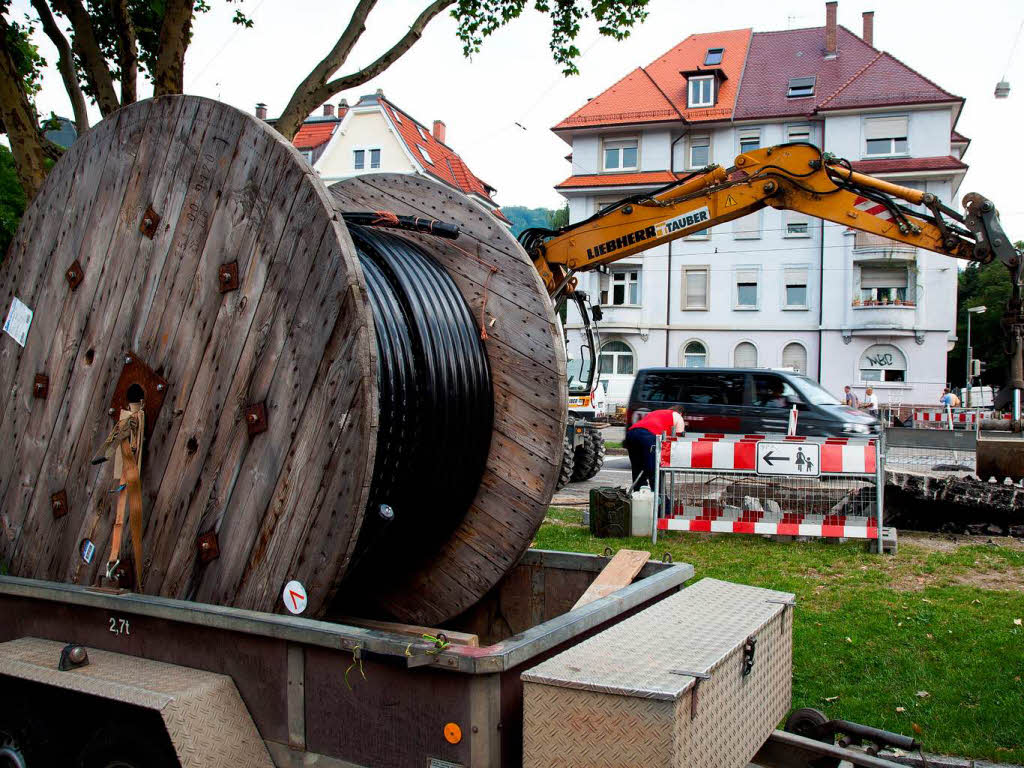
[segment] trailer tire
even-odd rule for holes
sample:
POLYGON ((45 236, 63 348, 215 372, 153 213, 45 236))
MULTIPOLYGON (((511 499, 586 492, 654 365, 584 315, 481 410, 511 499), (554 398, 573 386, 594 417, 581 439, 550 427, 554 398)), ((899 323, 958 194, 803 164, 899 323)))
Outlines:
POLYGON ((76 768, 180 768, 180 764, 174 754, 160 744, 167 739, 164 735, 150 733, 145 724, 128 721, 115 726, 111 725, 104 726, 95 733, 79 754, 76 768))
POLYGON ((27 766, 29 768, 54 766, 59 762, 55 759, 48 729, 33 713, 38 711, 34 698, 30 696, 16 701, 7 701, 0 703, 0 768, 27 766))
MULTIPOLYGON (((828 722, 828 718, 821 711, 814 708, 807 707, 794 710, 788 717, 784 726, 784 731, 828 744, 834 744, 834 736, 830 733, 824 731, 822 727, 828 722)), ((808 768, 838 768, 841 761, 837 758, 825 756, 807 762, 808 768)))
POLYGON ((561 465, 559 474, 555 488, 556 492, 563 488, 573 479, 575 458, 575 452, 569 439, 566 436, 563 440, 563 452, 561 465))

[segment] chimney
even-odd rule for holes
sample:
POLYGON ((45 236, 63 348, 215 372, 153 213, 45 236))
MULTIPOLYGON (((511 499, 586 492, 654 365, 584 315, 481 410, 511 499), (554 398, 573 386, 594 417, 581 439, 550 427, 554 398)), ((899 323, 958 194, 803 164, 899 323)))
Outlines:
POLYGON ((337 114, 339 118, 343 118, 347 112, 349 107, 347 99, 344 98, 339 101, 337 108, 337 114))
POLYGON ((825 54, 826 58, 831 58, 836 56, 837 52, 837 0, 830 0, 826 5, 825 49, 825 54))
POLYGON ((323 116, 328 117, 334 117, 334 104, 323 104, 323 116))
POLYGON ((445 141, 446 129, 445 122, 438 120, 433 121, 432 133, 433 137, 439 142, 444 143, 445 141))
POLYGON ((255 114, 258 119, 265 120, 267 119, 267 105, 264 103, 257 103, 255 110, 255 114))
POLYGON ((873 47, 873 23, 874 11, 866 11, 862 13, 863 19, 863 32, 862 37, 865 43, 873 47))

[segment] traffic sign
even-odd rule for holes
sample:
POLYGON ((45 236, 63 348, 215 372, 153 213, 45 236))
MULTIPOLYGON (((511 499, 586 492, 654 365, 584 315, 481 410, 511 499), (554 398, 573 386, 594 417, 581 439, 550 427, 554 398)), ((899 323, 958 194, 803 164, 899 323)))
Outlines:
POLYGON ((288 611, 293 614, 300 614, 304 611, 308 601, 306 591, 302 584, 296 580, 292 580, 286 584, 282 595, 285 606, 288 611))
POLYGON ((816 477, 820 475, 820 445, 816 443, 790 442, 775 442, 761 441, 757 443, 756 472, 761 475, 778 475, 816 477))

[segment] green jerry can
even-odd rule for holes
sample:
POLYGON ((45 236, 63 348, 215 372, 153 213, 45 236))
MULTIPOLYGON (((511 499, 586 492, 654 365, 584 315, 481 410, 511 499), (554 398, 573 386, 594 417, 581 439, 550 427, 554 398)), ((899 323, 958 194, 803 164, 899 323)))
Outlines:
POLYGON ((622 538, 631 536, 631 501, 630 496, 626 489, 617 487, 598 487, 590 490, 590 533, 597 538, 622 538))

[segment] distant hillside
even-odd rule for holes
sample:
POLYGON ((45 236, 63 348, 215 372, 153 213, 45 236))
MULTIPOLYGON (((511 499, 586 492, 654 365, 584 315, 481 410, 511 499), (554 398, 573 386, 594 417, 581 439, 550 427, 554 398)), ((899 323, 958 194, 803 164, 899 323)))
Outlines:
POLYGON ((500 209, 512 223, 512 233, 516 236, 525 229, 538 227, 543 228, 555 228, 567 224, 567 209, 529 208, 522 206, 504 206, 500 209))

